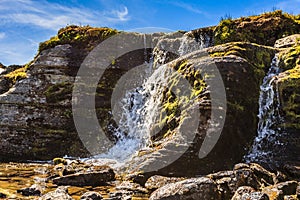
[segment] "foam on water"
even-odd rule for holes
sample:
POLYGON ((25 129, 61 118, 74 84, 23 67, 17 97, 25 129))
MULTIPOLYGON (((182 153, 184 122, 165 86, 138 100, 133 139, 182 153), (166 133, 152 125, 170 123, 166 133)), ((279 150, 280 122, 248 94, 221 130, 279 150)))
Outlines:
MULTIPOLYGON (((126 92, 124 98, 120 101, 121 114, 120 119, 118 122, 118 128, 112 128, 119 141, 106 153, 88 159, 88 161, 100 164, 110 164, 116 167, 130 159, 138 150, 145 149, 151 144, 151 129, 153 125, 158 122, 162 109, 162 104, 163 92, 166 88, 168 83, 168 78, 170 78, 170 71, 166 65, 157 66, 153 70, 153 58, 148 62, 144 61, 148 66, 146 69, 149 76, 142 85, 132 90, 126 92)), ((202 43, 209 40, 206 38, 197 42, 193 39, 183 36, 178 51, 181 56, 196 50, 202 49, 208 46, 207 43, 202 43)), ((147 57, 147 53, 145 48, 145 61, 147 57)), ((144 42, 146 47, 146 37, 144 37, 144 42)))
POLYGON ((281 133, 281 129, 277 125, 282 122, 282 118, 280 115, 280 105, 278 87, 276 83, 277 75, 279 74, 280 70, 278 66, 279 62, 277 55, 273 58, 271 66, 266 76, 264 77, 262 85, 260 86, 259 109, 258 117, 259 119, 257 131, 257 136, 255 139, 252 147, 248 154, 244 157, 247 162, 265 162, 267 163, 272 162, 272 159, 274 147, 282 146, 283 145, 278 139, 278 134, 281 133))

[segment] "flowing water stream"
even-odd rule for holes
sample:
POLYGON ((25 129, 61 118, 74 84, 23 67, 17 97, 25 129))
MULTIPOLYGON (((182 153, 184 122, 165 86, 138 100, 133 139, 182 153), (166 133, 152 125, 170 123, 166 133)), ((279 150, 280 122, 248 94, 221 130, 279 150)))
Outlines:
MULTIPOLYGON (((140 86, 126 92, 123 98, 119 103, 119 107, 122 111, 120 114, 118 122, 118 128, 112 128, 118 139, 117 143, 105 154, 98 155, 93 158, 93 162, 104 162, 105 159, 112 161, 110 162, 122 163, 131 158, 138 150, 147 148, 151 142, 150 138, 151 136, 150 130, 152 125, 158 122, 158 113, 161 113, 162 109, 162 104, 163 92, 167 86, 170 73, 166 65, 154 66, 152 57, 147 63, 147 53, 145 49, 145 63, 148 76, 140 86)), ((184 55, 188 53, 208 47, 208 43, 209 39, 204 36, 197 41, 193 38, 186 36, 180 38, 179 49, 176 50, 180 56, 184 55)), ((144 42, 146 47, 146 37, 144 37, 144 42)), ((167 58, 158 58, 164 60, 167 58)), ((163 54, 163 56, 167 56, 167 54, 163 54)))
POLYGON ((279 137, 282 136, 283 132, 281 128, 277 125, 282 124, 283 119, 280 115, 280 101, 278 87, 276 83, 277 75, 279 74, 280 70, 278 66, 279 62, 277 55, 276 54, 272 61, 271 66, 268 72, 264 78, 261 86, 260 86, 259 109, 258 117, 259 119, 257 131, 257 136, 255 139, 252 147, 248 154, 244 157, 247 162, 273 163, 273 159, 275 154, 275 149, 280 149, 284 144, 280 142, 279 137))

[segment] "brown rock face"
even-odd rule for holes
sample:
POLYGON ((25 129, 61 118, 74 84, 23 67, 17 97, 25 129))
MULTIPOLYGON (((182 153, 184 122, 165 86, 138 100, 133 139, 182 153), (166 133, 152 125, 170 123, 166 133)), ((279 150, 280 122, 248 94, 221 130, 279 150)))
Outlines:
MULTIPOLYGON (((148 151, 140 151, 138 155, 126 163, 126 170, 130 172, 148 172, 141 175, 142 183, 152 174, 187 176, 198 174, 205 174, 219 170, 230 169, 233 165, 241 160, 250 147, 256 134, 259 91, 261 82, 271 63, 271 59, 279 49, 254 44, 249 42, 272 45, 282 34, 281 29, 279 36, 272 34, 280 29, 280 23, 284 23, 283 30, 290 34, 298 30, 297 19, 276 12, 262 17, 251 18, 250 21, 241 19, 236 21, 224 22, 213 30, 210 28, 194 31, 184 35, 178 32, 170 35, 159 34, 143 35, 128 33, 129 37, 137 36, 137 40, 149 42, 154 45, 149 48, 137 49, 113 59, 103 73, 103 77, 99 81, 96 89, 95 106, 97 116, 100 124, 109 139, 115 143, 120 138, 114 134, 113 128, 117 128, 117 122, 113 120, 111 97, 118 81, 130 70, 153 58, 154 66, 158 67, 166 62, 168 69, 174 70, 184 77, 191 86, 193 92, 181 98, 177 98, 172 90, 173 85, 185 92, 176 76, 171 80, 172 86, 163 90, 162 107, 167 116, 161 115, 161 123, 153 124, 151 130, 161 129, 150 137, 148 151), (226 96, 225 102, 217 98, 218 106, 212 105, 212 88, 206 81, 216 78, 200 72, 205 68, 209 68, 214 65, 220 74, 221 81, 224 85, 226 96), (216 144, 211 151, 205 152, 201 148, 205 141, 206 136, 213 137, 217 135, 217 128, 222 130, 216 144), (181 110, 180 104, 192 97, 194 98, 200 116, 194 117, 189 112, 193 107, 188 107, 187 111, 181 110), (247 35, 245 31, 253 32, 257 31, 257 27, 262 27, 265 34, 272 32, 269 40, 261 41, 262 36, 247 35), (217 113, 216 117, 226 114, 224 127, 212 118, 213 110, 217 113), (223 38, 219 31, 228 26, 235 31, 223 38), (199 122, 194 133, 186 130, 194 121, 199 122), (204 47, 209 47, 218 36, 220 45, 200 50, 204 47), (164 46, 171 47, 175 52, 166 52, 158 48, 164 46), (200 40, 203 36, 208 37, 199 44, 194 45, 195 40, 200 40), (193 136, 188 143, 184 143, 184 138, 193 136), (178 152, 181 155, 174 160, 170 159, 178 152), (199 153, 209 153, 203 157, 199 157, 199 153), (193 36, 190 40, 185 39, 188 35, 193 36), (274 29, 270 28, 272 23, 276 25, 274 29), (157 164, 164 167, 153 168, 157 164), (248 41, 246 42, 231 42, 233 41, 248 41)), ((31 64, 24 66, 12 66, 8 68, 1 66, 5 71, 0 76, 0 141, 0 160, 45 160, 60 156, 67 155, 81 157, 90 155, 80 140, 73 121, 72 104, 72 91, 77 73, 83 61, 93 48, 105 39, 104 35, 96 35, 110 30, 73 27, 69 27, 59 31, 58 36, 42 44, 39 53, 31 64)), ((297 134, 299 127, 298 91, 295 84, 298 77, 293 76, 287 79, 281 77, 278 81, 282 100, 283 112, 287 118, 286 129, 297 138, 290 149, 297 153, 292 154, 298 161, 299 143, 297 134)), ((295 49, 296 53, 291 53, 291 58, 284 59, 284 65, 293 65, 283 69, 290 69, 299 64, 296 47, 290 47, 295 49)), ((278 42, 278 48, 291 46, 289 39, 278 42)), ((287 71, 282 77, 290 76, 294 71, 287 71)), ((112 35, 117 33, 113 31, 106 34, 112 35)), ((96 137, 92 144, 98 144, 96 137)))
MULTIPOLYGON (((212 47, 206 50, 196 52, 170 63, 169 67, 175 69, 184 76, 193 87, 194 94, 199 100, 200 119, 178 118, 176 109, 171 109, 168 105, 176 102, 166 95, 164 104, 168 117, 165 128, 151 138, 154 145, 152 149, 153 154, 146 154, 130 162, 128 170, 142 170, 146 168, 154 173, 184 175, 203 174, 213 171, 231 168, 233 164, 241 160, 253 140, 256 131, 256 114, 258 106, 259 85, 269 63, 267 58, 271 58, 274 53, 273 49, 247 43, 234 43, 221 46, 212 47), (226 106, 227 108, 225 124, 218 142, 211 152, 204 158, 198 158, 200 148, 206 135, 211 113, 210 88, 202 84, 202 77, 193 70, 194 67, 208 67, 214 64, 221 75, 221 80, 224 84, 227 99, 223 105, 213 108, 224 114, 226 106), (191 140, 192 142, 175 162, 170 163, 158 172, 155 168, 151 169, 152 164, 169 160, 170 152, 176 153, 176 146, 185 145, 179 137, 187 134, 184 127, 194 120, 199 121, 198 134, 191 140), (187 169, 184 173, 181 169, 187 169)), ((17 81, 14 88, 0 96, 1 108, 1 148, 5 150, 1 156, 5 160, 9 154, 11 159, 20 159, 25 160, 38 159, 42 160, 64 155, 79 156, 84 156, 88 155, 78 136, 72 119, 71 102, 72 88, 76 73, 84 57, 89 51, 83 46, 63 44, 43 50, 28 68, 27 78, 17 81)), ((144 48, 124 55, 116 60, 104 72, 105 79, 100 79, 97 90, 96 107, 98 117, 102 126, 111 140, 116 141, 117 139, 109 130, 108 125, 116 125, 110 114, 110 98, 115 85, 119 78, 128 71, 151 57, 151 49, 146 50, 146 59, 144 48)), ((178 52, 183 35, 174 35, 166 37, 160 35, 152 36, 156 41, 159 37, 165 41, 162 45, 177 45, 178 52)), ((187 50, 194 51, 198 49, 193 44, 184 43, 187 50)), ((153 55, 155 61, 162 55, 158 53, 153 55)), ((172 60, 179 56, 169 54, 172 60)))

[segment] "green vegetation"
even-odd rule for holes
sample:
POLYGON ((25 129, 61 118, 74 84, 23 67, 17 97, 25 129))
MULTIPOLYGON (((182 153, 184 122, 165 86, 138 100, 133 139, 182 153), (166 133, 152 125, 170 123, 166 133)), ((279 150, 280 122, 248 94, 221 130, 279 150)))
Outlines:
POLYGON ((178 127, 181 122, 182 116, 188 115, 185 110, 190 106, 189 103, 194 100, 200 98, 199 95, 204 91, 207 86, 204 80, 204 77, 202 77, 199 69, 196 69, 192 66, 185 59, 176 63, 172 66, 178 73, 174 73, 172 79, 168 83, 169 87, 163 92, 163 96, 162 109, 160 116, 159 122, 154 129, 159 128, 161 131, 151 139, 155 140, 167 137, 173 134, 173 130, 178 127), (180 78, 185 78, 189 83, 191 87, 192 91, 183 95, 176 95, 177 92, 181 93, 180 78))
MULTIPOLYGON (((11 84, 12 85, 13 85, 19 80, 27 78, 27 73, 26 73, 29 68, 31 65, 33 61, 30 62, 23 66, 17 66, 17 68, 12 68, 15 70, 10 71, 8 68, 7 72, 8 73, 4 75, 4 78, 8 79, 11 84)), ((14 65, 13 67, 15 67, 14 65)))
POLYGON ((295 68, 284 72, 285 77, 284 75, 279 81, 279 90, 283 107, 282 107, 285 114, 286 124, 287 122, 288 126, 292 126, 300 129, 299 123, 300 119, 300 104, 299 100, 300 98, 300 87, 299 89, 300 81, 300 65, 295 68))
POLYGON ((79 45, 81 43, 91 44, 96 41, 100 42, 109 37, 117 33, 118 32, 117 30, 104 27, 100 28, 95 28, 88 26, 83 26, 71 25, 66 27, 59 30, 57 36, 50 38, 50 40, 40 43, 39 48, 39 52, 40 52, 47 49, 55 47, 56 45, 69 44, 79 45))
POLYGON ((244 17, 234 20, 230 18, 222 19, 220 23, 214 29, 214 34, 215 44, 222 44, 230 42, 236 42, 238 41, 255 43, 265 45, 273 46, 273 45, 277 39, 300 32, 300 15, 295 16, 287 13, 283 13, 281 10, 277 10, 277 11, 265 13, 257 16, 244 17))
POLYGON ((269 67, 272 59, 275 54, 277 50, 271 47, 259 45, 257 44, 245 42, 230 42, 232 43, 227 43, 222 45, 214 46, 216 47, 210 49, 208 52, 211 57, 220 57, 233 55, 234 56, 238 56, 245 59, 251 64, 255 67, 254 72, 255 78, 261 82, 261 81, 269 67))
POLYGON ((295 68, 297 65, 300 65, 300 60, 299 56, 300 54, 300 45, 295 45, 294 47, 290 48, 285 51, 281 52, 279 56, 280 58, 280 67, 284 69, 284 70, 291 69, 295 68))
POLYGON ((73 85, 70 83, 64 82, 49 86, 45 92, 45 95, 48 103, 57 103, 61 101, 65 100, 71 97, 72 92, 73 88, 73 85))
POLYGON ((17 69, 3 76, 6 78, 7 78, 12 81, 13 84, 17 83, 15 82, 22 79, 23 79, 27 77, 26 70, 26 68, 24 67, 17 69))
POLYGON ((297 40, 294 46, 287 49, 281 52, 279 56, 280 60, 280 67, 285 70, 287 70, 279 75, 278 79, 279 91, 281 99, 282 107, 285 117, 285 122, 284 126, 287 128, 300 129, 299 120, 300 122, 300 86, 299 88, 300 82, 300 45, 297 40))
POLYGON ((66 165, 67 163, 66 159, 62 158, 54 158, 53 160, 53 164, 56 165, 61 164, 66 165))

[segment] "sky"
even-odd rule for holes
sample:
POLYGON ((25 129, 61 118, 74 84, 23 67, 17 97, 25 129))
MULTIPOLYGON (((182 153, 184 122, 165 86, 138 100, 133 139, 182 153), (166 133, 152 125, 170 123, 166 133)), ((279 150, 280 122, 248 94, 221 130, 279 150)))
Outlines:
POLYGON ((148 27, 154 27, 172 30, 191 30, 203 27, 215 25, 219 22, 222 17, 229 16, 236 18, 243 16, 254 15, 279 9, 292 14, 300 14, 300 0, 239 0, 169 0, 0 0, 0 62, 5 65, 28 63, 36 55, 39 43, 48 39, 57 34, 58 29, 72 24, 79 25, 87 25, 99 27, 109 27, 121 30, 129 30, 148 27))

